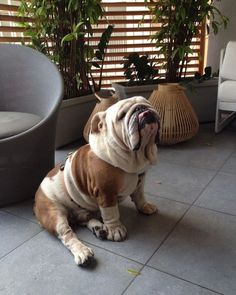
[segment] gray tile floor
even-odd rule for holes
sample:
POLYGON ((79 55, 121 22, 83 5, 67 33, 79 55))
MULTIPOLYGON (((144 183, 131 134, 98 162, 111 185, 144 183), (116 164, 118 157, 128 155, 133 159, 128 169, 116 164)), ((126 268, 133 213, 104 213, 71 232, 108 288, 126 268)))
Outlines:
MULTIPOLYGON (((94 264, 87 268, 76 267, 71 255, 60 242, 39 227, 32 213, 32 201, 27 201, 13 206, 0 209, 0 295, 51 295, 98 294, 107 295, 123 294, 197 295, 211 295, 215 294, 236 295, 236 131, 225 130, 219 135, 214 134, 212 125, 201 125, 198 135, 190 141, 170 147, 159 147, 159 164, 151 169, 148 174, 145 189, 148 198, 159 206, 159 214, 148 217, 138 214, 128 199, 121 206, 121 217, 129 232, 127 241, 117 243, 97 240, 86 228, 79 228, 77 233, 84 242, 92 247, 96 256, 94 264)), ((68 151, 75 149, 77 144, 56 151, 56 162, 63 160, 68 151)))

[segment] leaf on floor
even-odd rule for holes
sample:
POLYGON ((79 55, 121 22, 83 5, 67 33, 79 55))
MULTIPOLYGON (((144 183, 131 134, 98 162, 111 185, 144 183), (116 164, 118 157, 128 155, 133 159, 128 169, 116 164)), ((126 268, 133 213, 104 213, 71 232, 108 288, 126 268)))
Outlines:
POLYGON ((129 268, 128 267, 127 272, 132 275, 137 276, 141 274, 139 271, 132 269, 129 268))

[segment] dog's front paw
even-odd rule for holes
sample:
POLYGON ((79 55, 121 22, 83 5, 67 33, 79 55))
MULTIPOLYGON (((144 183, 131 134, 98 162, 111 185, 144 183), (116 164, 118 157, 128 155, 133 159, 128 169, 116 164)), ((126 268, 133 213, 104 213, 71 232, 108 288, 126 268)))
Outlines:
POLYGON ((141 208, 139 208, 139 211, 144 214, 149 215, 153 214, 153 213, 157 212, 157 208, 154 204, 146 202, 145 202, 141 208))
POLYGON ((91 248, 88 247, 82 244, 81 244, 77 247, 76 251, 73 251, 75 263, 78 265, 83 266, 89 263, 92 258, 93 258, 94 254, 91 248))
POLYGON ((109 225, 105 224, 105 226, 107 233, 107 240, 118 241, 123 241, 127 236, 127 231, 124 225, 120 223, 118 225, 114 225, 110 224, 109 225))

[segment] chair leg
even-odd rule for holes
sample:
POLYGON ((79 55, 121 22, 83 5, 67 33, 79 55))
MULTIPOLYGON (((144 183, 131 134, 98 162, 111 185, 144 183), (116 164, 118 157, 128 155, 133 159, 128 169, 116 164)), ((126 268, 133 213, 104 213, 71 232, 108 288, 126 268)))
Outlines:
POLYGON ((218 133, 224 129, 222 128, 226 128, 224 127, 229 124, 236 116, 236 112, 232 112, 224 118, 222 120, 222 112, 221 110, 217 110, 216 112, 215 129, 215 133, 218 133))

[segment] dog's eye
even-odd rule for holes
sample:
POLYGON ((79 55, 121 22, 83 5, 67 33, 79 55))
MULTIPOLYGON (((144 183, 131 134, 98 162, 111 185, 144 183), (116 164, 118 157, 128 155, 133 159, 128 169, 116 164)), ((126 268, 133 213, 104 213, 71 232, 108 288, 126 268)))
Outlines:
POLYGON ((125 117, 126 113, 124 112, 120 112, 117 117, 118 120, 121 120, 125 117))
POLYGON ((103 123, 101 122, 99 122, 98 127, 99 130, 101 130, 103 126, 103 123))

